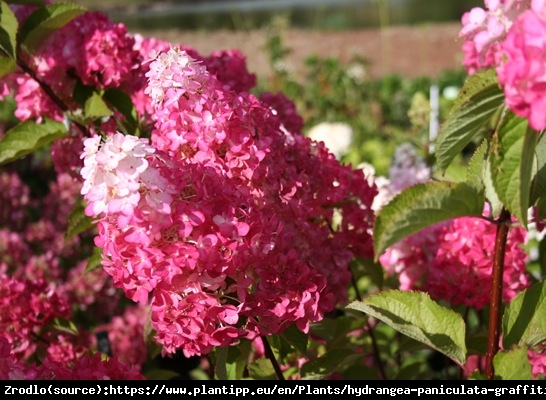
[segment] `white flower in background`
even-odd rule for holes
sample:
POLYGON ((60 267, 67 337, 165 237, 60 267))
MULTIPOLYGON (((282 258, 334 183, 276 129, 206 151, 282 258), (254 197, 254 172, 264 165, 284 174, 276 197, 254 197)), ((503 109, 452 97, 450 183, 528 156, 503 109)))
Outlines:
POLYGON ((455 86, 448 86, 446 87, 445 87, 442 93, 442 95, 445 99, 449 100, 453 100, 457 97, 459 90, 459 88, 455 86))
POLYGON ((366 68, 363 64, 359 63, 353 63, 348 66, 348 67, 346 72, 348 76, 352 79, 357 83, 363 83, 367 76, 367 73, 366 68))
POLYGON ((324 142, 325 146, 333 153, 338 160, 348 152, 353 138, 353 132, 351 126, 345 123, 337 122, 329 123, 331 122, 323 122, 313 127, 307 132, 307 136, 313 140, 319 142, 324 142))
POLYGON ((293 66, 285 60, 278 60, 273 63, 273 67, 274 71, 278 73, 289 74, 289 75, 295 73, 295 70, 293 66))

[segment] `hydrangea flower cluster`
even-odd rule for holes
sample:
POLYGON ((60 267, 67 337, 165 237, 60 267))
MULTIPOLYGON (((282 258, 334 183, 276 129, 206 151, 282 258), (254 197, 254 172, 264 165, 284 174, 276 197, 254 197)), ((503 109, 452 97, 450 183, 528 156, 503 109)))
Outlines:
MULTIPOLYGON (((445 300, 454 305, 462 304, 480 309, 489 304, 490 296, 492 264, 496 232, 496 225, 484 219, 468 217, 454 219, 433 225, 407 237, 390 247, 378 258, 387 273, 398 277, 401 290, 425 290, 432 298, 445 300)), ((430 180, 430 170, 410 144, 403 144, 396 149, 390 169, 390 179, 380 179, 379 196, 375 199, 374 208, 379 209, 407 187, 430 180)), ((530 279, 526 270, 527 255, 522 246, 526 240, 526 231, 521 227, 512 227, 509 232, 506 246, 503 289, 503 299, 508 301, 530 285, 530 279)), ((483 217, 487 217, 489 209, 486 204, 483 217)))
POLYGON ((114 358, 104 359, 100 353, 88 354, 77 360, 72 365, 68 366, 64 363, 56 362, 47 357, 44 360, 39 366, 34 363, 29 364, 16 358, 13 354, 10 342, 5 338, 0 335, 0 379, 5 380, 142 380, 147 379, 136 368, 125 365, 114 358))
MULTIPOLYGON (((54 321, 76 321, 76 313, 80 311, 89 313, 92 307, 100 308, 101 313, 92 313, 95 318, 109 320, 119 309, 120 300, 123 293, 113 287, 113 282, 102 268, 83 274, 87 263, 86 254, 91 254, 92 232, 68 238, 65 235, 68 217, 76 202, 81 185, 68 174, 59 173, 54 180, 50 180, 47 194, 36 193, 15 173, 3 172, 0 176, 5 188, 0 197, 0 220, 0 291, 2 307, 0 313, 0 340, 10 344, 2 349, 0 375, 10 379, 56 379, 50 370, 42 365, 32 366, 28 363, 38 357, 45 359, 69 379, 73 376, 86 377, 77 373, 71 374, 72 367, 89 356, 90 350, 96 349, 92 334, 84 329, 79 329, 78 335, 56 330, 54 321), (40 209, 40 219, 36 220, 31 214, 34 209, 40 209)), ((100 356, 84 362, 94 366, 95 370, 104 370, 100 356)), ((112 360, 107 363, 112 366, 118 361, 112 360)), ((110 376, 132 376, 124 373, 110 376)), ((121 371, 130 367, 119 367, 121 371)))
POLYGON ((26 359, 35 352, 37 344, 33 340, 33 334, 37 334, 44 326, 55 318, 66 318, 70 316, 70 305, 65 292, 59 290, 53 284, 49 284, 43 280, 19 280, 1 274, 0 279, 0 300, 1 304, 0 319, 0 327, 3 337, 9 338, 14 352, 22 359, 26 359))
MULTIPOLYGON (((435 225, 405 239, 401 245, 392 247, 379 258, 387 270, 396 271, 400 277, 400 289, 405 290, 424 290, 433 298, 446 300, 454 305, 464 305, 481 309, 489 304, 490 298, 492 265, 491 261, 495 243, 496 225, 483 219, 470 217, 463 217, 435 225)), ((522 245, 526 241, 524 228, 514 227, 508 233, 503 280, 503 298, 507 303, 517 294, 530 286, 530 278, 526 270, 527 257, 522 245)))
POLYGON ((546 129, 546 117, 543 111, 546 103, 543 87, 546 83, 545 72, 546 58, 546 3, 542 0, 485 0, 485 9, 477 7, 465 13, 462 18, 463 27, 459 34, 464 40, 463 48, 464 56, 463 64, 469 73, 474 73, 483 68, 494 68, 505 95, 505 103, 516 115, 528 119, 530 126, 536 130, 546 129))
POLYGON ((96 244, 103 249, 103 267, 133 301, 151 304, 151 322, 165 355, 181 349, 186 356, 205 354, 217 346, 236 344, 240 339, 280 333, 292 323, 305 332, 344 299, 351 275, 348 266, 354 256, 371 257, 373 253, 370 233, 374 216, 371 206, 377 191, 361 171, 340 164, 324 145, 286 129, 296 125, 287 99, 277 99, 278 111, 247 92, 239 91, 241 85, 226 84, 186 51, 173 46, 169 51, 153 54, 147 74, 149 81, 147 91, 155 108, 151 147, 145 141, 116 133, 103 139, 96 137, 86 139, 82 175, 85 179, 82 191, 88 203, 87 214, 99 217, 96 244), (133 167, 130 174, 122 161, 133 167))
MULTIPOLYGON (((105 14, 98 12, 88 12, 77 17, 51 35, 40 48, 39 53, 29 58, 22 54, 29 67, 36 73, 35 77, 21 71, 11 74, 5 78, 8 86, 13 90, 17 106, 15 116, 21 120, 48 118, 63 122, 65 110, 46 93, 35 78, 51 88, 67 109, 73 110, 80 108, 73 98, 73 91, 78 79, 85 85, 93 85, 101 89, 122 88, 134 92, 133 83, 138 82, 143 85, 144 81, 137 78, 142 55, 134 48, 134 38, 127 33, 126 27, 122 24, 116 24, 109 20, 105 14)), ((32 9, 31 7, 15 7, 14 10, 19 20, 23 20, 32 9)))
MULTIPOLYGON (((84 165, 80 173, 84 180, 81 192, 86 198, 88 202, 86 209, 86 214, 95 216, 104 212, 111 213, 118 213, 131 216, 140 199, 141 180, 153 181, 156 176, 145 176, 148 165, 146 156, 153 153, 155 149, 147 144, 147 140, 117 132, 101 145, 101 136, 95 136, 84 141, 84 150, 80 157, 84 159, 84 165)), ((147 198, 151 196, 151 189, 147 194, 147 198)), ((161 179, 154 184, 160 185, 161 179)))

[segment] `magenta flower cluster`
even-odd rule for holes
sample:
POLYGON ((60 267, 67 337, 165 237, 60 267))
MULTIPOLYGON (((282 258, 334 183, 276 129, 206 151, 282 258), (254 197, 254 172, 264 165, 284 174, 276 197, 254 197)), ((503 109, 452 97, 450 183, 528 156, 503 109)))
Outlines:
MULTIPOLYGON (((87 215, 99 217, 96 244, 103 249, 103 267, 133 301, 152 303, 151 322, 164 353, 169 354, 181 349, 187 356, 205 354, 215 347, 236 344, 240 339, 279 333, 294 322, 303 332, 308 332, 310 323, 320 321, 325 314, 344 301, 351 275, 348 265, 355 256, 370 257, 372 253, 371 230, 374 214, 370 206, 377 191, 374 185, 367 182, 362 172, 340 164, 324 146, 286 128, 283 118, 293 106, 273 108, 247 92, 234 90, 208 71, 204 64, 178 47, 152 55, 147 75, 149 83, 145 90, 155 109, 151 145, 136 137, 115 133, 103 139, 97 136, 85 140, 82 194, 88 203, 87 215)), ((295 126, 292 114, 288 113, 288 126, 295 126)), ((270 101, 289 100, 269 97, 270 101)))

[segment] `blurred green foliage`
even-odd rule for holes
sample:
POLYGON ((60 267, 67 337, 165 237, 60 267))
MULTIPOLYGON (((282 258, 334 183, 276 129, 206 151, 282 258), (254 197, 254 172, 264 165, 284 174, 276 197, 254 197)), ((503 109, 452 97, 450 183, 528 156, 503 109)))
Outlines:
POLYGON ((261 0, 248 1, 228 0, 121 0, 114 2, 103 0, 77 0, 72 1, 91 10, 100 10, 106 12, 114 21, 125 23, 130 29, 145 30, 176 28, 195 30, 240 29, 240 22, 244 23, 245 29, 259 29, 266 26, 270 20, 280 14, 288 14, 291 28, 341 30, 384 26, 388 24, 396 25, 405 24, 417 24, 437 22, 459 21, 462 14, 473 7, 483 7, 483 0, 432 1, 428 0, 356 0, 352 2, 342 2, 336 1, 311 3, 294 1, 290 4, 261 0))
POLYGON ((265 91, 276 93, 281 92, 294 101, 297 110, 304 120, 304 133, 317 124, 324 122, 341 122, 349 124, 353 131, 353 141, 350 151, 344 156, 342 161, 358 166, 363 161, 373 165, 378 175, 387 175, 392 155, 399 143, 410 142, 420 149, 424 158, 429 158, 430 89, 433 85, 437 85, 440 96, 439 101, 438 123, 445 117, 451 106, 452 98, 449 94, 461 87, 467 76, 463 68, 457 70, 441 72, 435 79, 426 76, 414 78, 410 78, 398 75, 388 75, 377 78, 370 77, 369 71, 369 63, 364 57, 355 57, 345 64, 337 58, 313 56, 306 58, 304 78, 298 77, 287 67, 286 56, 292 51, 282 40, 282 29, 287 25, 280 18, 272 21, 264 48, 274 75, 265 81, 259 81, 255 92, 258 94, 265 91))

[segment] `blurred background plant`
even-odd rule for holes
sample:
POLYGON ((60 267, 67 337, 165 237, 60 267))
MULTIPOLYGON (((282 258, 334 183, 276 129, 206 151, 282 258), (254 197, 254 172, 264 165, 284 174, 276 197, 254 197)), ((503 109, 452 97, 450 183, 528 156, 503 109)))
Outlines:
POLYGON ((346 123, 353 131, 350 147, 342 154, 342 161, 356 165, 366 161, 374 165, 378 175, 386 175, 396 146, 406 142, 413 143, 426 159, 429 154, 428 144, 431 113, 431 93, 437 93, 438 111, 433 117, 438 119, 438 124, 446 116, 458 91, 467 77, 463 68, 443 71, 435 78, 426 76, 418 77, 406 77, 396 74, 374 77, 368 72, 369 62, 364 55, 355 57, 346 64, 336 58, 314 55, 305 59, 303 78, 295 74, 286 60, 292 49, 284 42, 282 32, 288 27, 288 21, 286 14, 274 17, 268 29, 268 38, 263 49, 268 56, 273 74, 269 80, 260 80, 254 92, 258 94, 265 92, 283 93, 295 102, 297 109, 304 121, 304 132, 308 133, 314 126, 323 123, 346 123))

